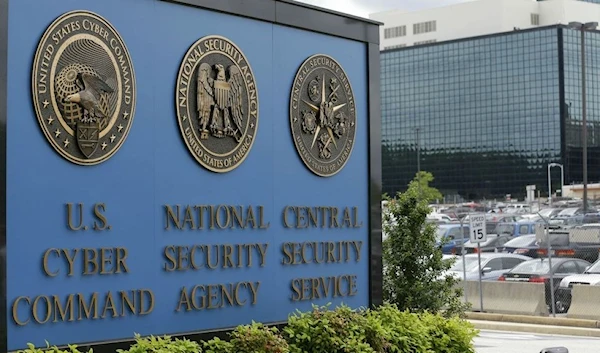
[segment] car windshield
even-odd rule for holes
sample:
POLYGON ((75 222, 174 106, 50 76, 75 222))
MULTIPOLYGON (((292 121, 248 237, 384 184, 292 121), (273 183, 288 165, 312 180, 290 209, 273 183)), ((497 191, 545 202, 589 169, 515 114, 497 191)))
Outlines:
POLYGON ((532 245, 535 241, 535 236, 520 236, 505 243, 504 246, 507 247, 519 247, 528 246, 532 245))
POLYGON ((510 272, 513 273, 542 274, 549 272, 549 266, 548 261, 542 260, 532 260, 526 261, 521 263, 513 268, 510 272))
POLYGON ((597 261, 591 267, 585 272, 588 273, 600 274, 600 261, 597 261))
MULTIPOLYGON (((478 263, 478 259, 475 257, 465 257, 465 259, 466 271, 469 272, 477 269, 478 263)), ((461 272, 463 271, 463 260, 462 258, 458 258, 456 262, 454 264, 450 269, 450 271, 454 271, 461 272)))
POLYGON ((497 234, 512 234, 514 229, 514 225, 505 224, 501 224, 497 226, 495 231, 496 231, 497 234))
POLYGON ((486 231, 488 234, 492 234, 495 233, 495 230, 497 226, 497 223, 495 222, 486 222, 486 231))
POLYGON ((551 208, 546 208, 548 209, 544 209, 540 211, 539 210, 539 215, 540 215, 545 218, 547 218, 551 216, 555 211, 555 209, 551 208))
POLYGON ((446 235, 448 228, 446 227, 439 227, 437 231, 437 240, 440 241, 441 241, 444 236, 446 236, 446 235))
POLYGON ((567 208, 563 210, 557 215, 560 216, 571 216, 575 214, 578 209, 579 208, 567 208))

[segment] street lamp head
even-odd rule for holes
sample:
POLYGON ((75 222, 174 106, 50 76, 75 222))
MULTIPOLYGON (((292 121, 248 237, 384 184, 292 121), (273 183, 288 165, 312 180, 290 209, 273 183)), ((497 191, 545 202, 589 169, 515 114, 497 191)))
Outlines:
POLYGON ((579 30, 583 27, 583 23, 575 21, 571 22, 569 22, 568 26, 571 28, 579 30))
POLYGON ((585 23, 574 21, 573 22, 569 22, 568 27, 578 30, 593 30, 597 28, 598 26, 598 22, 589 22, 585 23))

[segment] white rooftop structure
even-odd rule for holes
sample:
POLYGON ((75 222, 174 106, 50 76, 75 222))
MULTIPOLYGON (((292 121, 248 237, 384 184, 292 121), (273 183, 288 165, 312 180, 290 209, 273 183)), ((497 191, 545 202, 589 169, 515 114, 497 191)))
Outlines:
POLYGON ((585 22, 600 21, 600 4, 578 0, 476 0, 447 6, 419 11, 411 12, 395 10, 370 14, 371 19, 384 23, 380 28, 381 48, 382 50, 476 36, 497 33, 548 25, 567 24, 572 21, 585 22))

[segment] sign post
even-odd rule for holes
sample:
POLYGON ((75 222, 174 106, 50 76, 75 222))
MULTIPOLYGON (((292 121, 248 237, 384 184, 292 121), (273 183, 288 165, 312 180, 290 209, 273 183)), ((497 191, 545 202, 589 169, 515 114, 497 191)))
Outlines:
POLYGON ((479 294, 480 296, 480 311, 483 312, 482 281, 481 277, 482 275, 481 260, 480 251, 481 253, 480 243, 487 241, 486 223, 486 219, 485 214, 473 214, 469 216, 470 226, 470 241, 473 243, 477 243, 478 265, 479 294))
POLYGON ((463 271, 463 284, 464 290, 465 302, 468 302, 467 286, 466 279, 466 273, 465 252, 465 247, 464 249, 465 241, 465 234, 463 226, 464 221, 464 217, 460 219, 461 242, 461 255, 463 271))

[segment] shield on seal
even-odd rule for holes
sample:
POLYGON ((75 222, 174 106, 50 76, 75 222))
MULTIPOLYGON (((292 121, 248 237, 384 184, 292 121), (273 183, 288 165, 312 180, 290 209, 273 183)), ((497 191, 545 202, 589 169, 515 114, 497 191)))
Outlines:
POLYGON ((92 156, 96 150, 99 144, 99 139, 100 127, 98 121, 86 123, 79 121, 77 124, 77 130, 76 135, 78 146, 82 153, 88 158, 92 156))
POLYGON ((215 99, 220 109, 224 109, 227 108, 228 101, 230 89, 230 85, 228 82, 224 81, 215 81, 214 83, 215 99))

